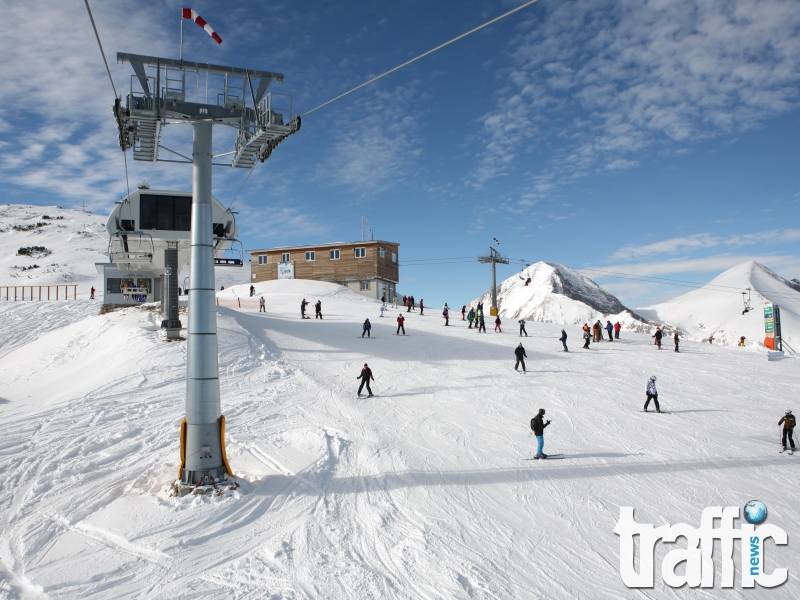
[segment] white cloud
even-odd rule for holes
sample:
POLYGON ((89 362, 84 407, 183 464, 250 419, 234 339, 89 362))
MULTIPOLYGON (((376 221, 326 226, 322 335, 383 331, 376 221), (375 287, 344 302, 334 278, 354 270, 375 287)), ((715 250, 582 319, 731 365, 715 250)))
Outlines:
POLYGON ((482 123, 488 142, 471 181, 477 185, 520 167, 522 153, 540 138, 563 141, 552 152, 552 160, 539 173, 552 187, 543 190, 538 179, 530 192, 539 197, 549 194, 553 187, 595 171, 603 164, 605 169, 629 168, 648 151, 675 146, 682 151, 686 143, 753 127, 768 118, 798 107, 800 74, 800 11, 795 0, 603 0, 578 0, 573 2, 541 4, 539 15, 520 26, 521 33, 511 42, 516 67, 505 71, 503 85, 497 96, 499 108, 483 116, 482 123))

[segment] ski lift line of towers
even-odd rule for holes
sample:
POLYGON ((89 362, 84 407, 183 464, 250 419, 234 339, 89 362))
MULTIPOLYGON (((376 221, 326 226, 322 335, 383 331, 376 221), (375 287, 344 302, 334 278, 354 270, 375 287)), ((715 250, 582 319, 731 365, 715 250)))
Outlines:
POLYGON ((125 265, 126 270, 142 264, 168 279, 168 313, 165 327, 178 325, 177 302, 172 302, 177 285, 178 267, 186 256, 190 272, 189 280, 185 417, 182 423, 178 495, 183 495, 199 484, 213 484, 233 473, 225 455, 224 436, 225 420, 221 410, 219 376, 214 265, 225 246, 237 240, 234 215, 212 197, 212 167, 253 168, 257 161, 264 162, 284 139, 300 130, 301 118, 292 114, 292 96, 267 91, 272 82, 283 83, 283 74, 173 59, 118 53, 118 62, 128 62, 133 70, 127 99, 115 98, 113 110, 117 122, 120 146, 124 152, 131 148, 135 160, 150 162, 174 162, 192 165, 192 194, 138 191, 115 209, 109 221, 117 244, 110 256, 113 264, 125 265), (165 127, 180 123, 190 123, 193 130, 191 153, 164 146, 161 138, 165 127), (213 125, 232 127, 238 132, 233 150, 212 154, 213 125), (156 227, 145 231, 143 220, 148 215, 145 196, 156 196, 156 227), (131 233, 147 249, 138 253, 131 250, 131 233), (191 197, 188 230, 185 212, 191 197), (159 228, 161 217, 170 228, 159 228), (163 249, 163 265, 157 249, 163 249), (138 208, 139 224, 134 220, 138 208))
POLYGON ((509 264, 509 259, 501 255, 494 248, 490 247, 488 255, 477 256, 480 263, 491 263, 492 283, 492 305, 490 311, 490 316, 497 316, 499 308, 497 301, 496 265, 497 264, 509 264))

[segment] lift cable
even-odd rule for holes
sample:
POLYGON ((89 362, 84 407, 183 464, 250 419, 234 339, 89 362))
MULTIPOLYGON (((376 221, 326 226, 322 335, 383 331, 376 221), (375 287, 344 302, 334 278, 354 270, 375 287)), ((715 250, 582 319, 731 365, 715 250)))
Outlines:
POLYGON ((333 98, 307 111, 301 115, 303 117, 376 81, 408 65, 480 30, 509 16, 537 2, 539 0, 529 0, 521 5, 478 26, 409 60, 333 98))
POLYGON ((114 93, 116 99, 120 96, 117 93, 106 57, 92 13, 89 4, 88 0, 84 0, 89 16, 98 44, 108 75, 114 93))

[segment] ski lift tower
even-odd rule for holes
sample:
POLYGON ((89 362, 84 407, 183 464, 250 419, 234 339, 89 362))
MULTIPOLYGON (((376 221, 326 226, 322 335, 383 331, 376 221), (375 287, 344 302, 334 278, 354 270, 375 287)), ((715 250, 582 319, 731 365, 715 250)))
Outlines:
POLYGON ((225 420, 221 413, 216 318, 214 259, 215 244, 212 211, 212 165, 252 170, 257 161, 264 162, 280 142, 301 129, 300 117, 292 114, 292 99, 290 95, 267 92, 273 82, 283 83, 284 75, 276 73, 118 52, 117 61, 129 63, 134 71, 125 104, 117 97, 113 108, 119 131, 119 142, 123 152, 131 148, 137 161, 182 163, 193 165, 192 190, 190 271, 185 416, 181 428, 181 467, 179 475, 183 490, 198 483, 210 484, 232 473, 225 454, 224 437, 225 420), (166 129, 177 124, 191 124, 193 131, 191 152, 165 146, 161 136, 166 129), (233 150, 212 155, 212 131, 215 124, 237 131, 233 150))
POLYGON ((492 267, 492 306, 490 310, 490 315, 495 317, 498 313, 497 298, 497 294, 496 290, 497 286, 496 281, 496 263, 509 264, 509 259, 500 255, 494 248, 490 247, 490 253, 487 255, 478 256, 478 261, 481 263, 491 263, 492 267))

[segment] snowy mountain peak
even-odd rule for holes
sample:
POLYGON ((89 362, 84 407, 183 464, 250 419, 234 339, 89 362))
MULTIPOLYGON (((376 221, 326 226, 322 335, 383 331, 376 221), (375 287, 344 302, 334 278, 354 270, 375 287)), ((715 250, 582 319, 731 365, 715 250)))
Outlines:
MULTIPOLYGON (((604 290, 590 279, 570 268, 557 263, 537 262, 519 273, 505 280, 499 285, 497 290, 499 309, 501 318, 516 319, 524 318, 528 320, 566 324, 577 324, 600 318, 608 318, 613 315, 615 319, 627 322, 642 320, 620 303, 616 297, 604 290)), ((491 303, 491 290, 475 302, 483 302, 488 307, 491 303)))

